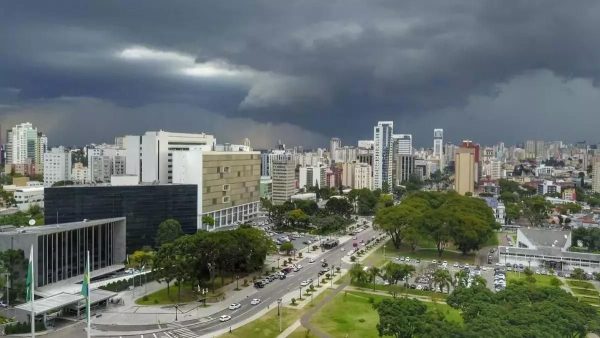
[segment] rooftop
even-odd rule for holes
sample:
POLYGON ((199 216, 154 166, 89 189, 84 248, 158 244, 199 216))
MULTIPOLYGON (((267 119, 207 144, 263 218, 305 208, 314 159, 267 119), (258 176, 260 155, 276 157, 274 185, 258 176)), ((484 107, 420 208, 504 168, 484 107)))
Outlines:
POLYGON ((0 232, 0 236, 12 236, 20 234, 45 234, 63 231, 78 229, 107 223, 112 222, 120 221, 124 221, 127 219, 124 217, 118 217, 114 218, 111 218, 74 222, 54 224, 48 225, 19 227, 11 230, 0 232))
POLYGON ((566 243, 570 236, 570 231, 545 230, 545 229, 522 228, 518 230, 530 241, 536 246, 547 247, 555 247, 560 248, 564 247, 566 243))

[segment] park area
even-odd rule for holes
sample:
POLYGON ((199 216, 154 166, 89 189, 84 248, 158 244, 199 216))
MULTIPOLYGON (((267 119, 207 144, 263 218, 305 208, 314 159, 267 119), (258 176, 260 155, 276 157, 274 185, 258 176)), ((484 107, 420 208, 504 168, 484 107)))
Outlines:
MULTIPOLYGON (((358 338, 379 337, 376 327, 379 322, 379 316, 373 305, 390 296, 364 292, 349 291, 342 292, 335 296, 333 300, 322 308, 313 316, 312 323, 320 329, 334 337, 354 337, 358 338)), ((444 315, 447 320, 457 323, 462 323, 462 318, 458 311, 443 303, 425 302, 430 311, 438 311, 444 315)), ((298 331, 306 333, 306 329, 300 328, 298 331)), ((298 337, 305 335, 299 334, 298 337)))
POLYGON ((596 307, 600 310, 600 294, 597 290, 592 283, 586 281, 572 280, 568 280, 567 282, 573 294, 581 301, 589 304, 596 307))

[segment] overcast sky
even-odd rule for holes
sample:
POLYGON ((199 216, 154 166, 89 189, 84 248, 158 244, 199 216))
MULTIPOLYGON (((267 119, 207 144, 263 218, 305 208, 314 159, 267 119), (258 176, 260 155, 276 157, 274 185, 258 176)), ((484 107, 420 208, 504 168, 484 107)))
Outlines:
POLYGON ((308 0, 298 1, 147 1, 62 1, 17 1, 0 2, 0 123, 4 127, 29 120, 48 135, 51 145, 109 142, 119 135, 162 129, 171 131, 215 133, 219 142, 240 142, 247 136, 255 147, 273 146, 279 138, 288 145, 325 146, 331 136, 341 137, 344 144, 355 144, 357 139, 372 138, 373 126, 379 120, 394 120, 396 133, 412 133, 417 146, 430 146, 434 128, 444 128, 447 141, 458 141, 465 138, 488 144, 500 141, 515 143, 531 138, 554 140, 600 142, 600 0, 488 1, 479 0, 399 1, 308 0))

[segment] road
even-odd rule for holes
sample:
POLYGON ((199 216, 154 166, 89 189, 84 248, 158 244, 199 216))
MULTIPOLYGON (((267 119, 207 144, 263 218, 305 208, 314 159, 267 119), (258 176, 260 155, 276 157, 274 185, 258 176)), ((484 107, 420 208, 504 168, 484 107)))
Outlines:
MULTIPOLYGON (((316 281, 320 279, 318 273, 322 268, 320 263, 320 259, 326 259, 330 266, 338 267, 342 264, 341 258, 352 248, 352 240, 345 243, 331 250, 327 250, 317 259, 315 263, 310 263, 307 256, 299 262, 303 267, 300 271, 288 274, 286 279, 282 280, 277 280, 268 284, 262 289, 257 289, 257 291, 252 297, 261 299, 261 303, 254 306, 250 304, 251 298, 246 299, 240 302, 241 308, 232 311, 228 309, 215 313, 206 319, 186 321, 186 325, 179 328, 151 334, 144 334, 143 337, 172 338, 190 338, 208 334, 212 332, 230 327, 245 320, 266 307, 293 290, 297 290, 300 297, 300 283, 305 280, 310 278, 316 281), (219 321, 219 317, 224 314, 232 316, 232 319, 223 323, 219 321), (340 250, 343 246, 344 250, 340 250)), ((357 235, 358 240, 371 238, 375 236, 376 232, 371 227, 357 235)), ((113 336, 116 338, 120 337, 125 338, 141 337, 143 335, 137 334, 125 335, 113 336)), ((62 334, 55 336, 60 338, 69 337, 62 334)), ((320 248, 316 253, 321 253, 320 248)), ((302 287, 303 292, 307 287, 302 287)))

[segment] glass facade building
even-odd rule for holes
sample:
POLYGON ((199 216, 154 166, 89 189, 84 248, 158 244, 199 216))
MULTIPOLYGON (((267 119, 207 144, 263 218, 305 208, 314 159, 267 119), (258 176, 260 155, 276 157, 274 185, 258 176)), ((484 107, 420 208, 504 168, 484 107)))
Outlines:
POLYGON ((96 219, 118 217, 126 217, 127 224, 126 237, 127 252, 132 252, 145 246, 155 246, 155 239, 159 224, 167 219, 176 219, 181 225, 184 233, 191 234, 197 232, 197 186, 185 184, 167 184, 163 185, 107 186, 80 186, 54 187, 45 189, 45 224, 53 224, 60 222, 67 222, 80 221, 84 219, 96 219))

